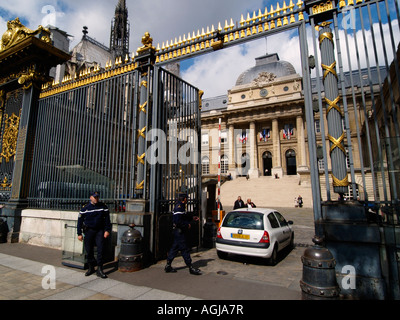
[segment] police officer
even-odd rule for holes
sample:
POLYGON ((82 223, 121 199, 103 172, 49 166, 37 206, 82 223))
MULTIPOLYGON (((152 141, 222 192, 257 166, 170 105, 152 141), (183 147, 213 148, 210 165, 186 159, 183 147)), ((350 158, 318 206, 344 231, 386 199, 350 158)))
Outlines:
POLYGON ((89 268, 85 275, 88 276, 94 273, 95 271, 96 260, 94 256, 94 246, 97 245, 97 276, 103 278, 107 278, 103 270, 103 251, 105 239, 110 236, 111 230, 110 214, 107 205, 99 201, 99 192, 93 192, 90 196, 90 202, 81 209, 78 218, 77 228, 78 240, 83 241, 82 231, 84 234, 84 244, 87 255, 89 268))
MULTIPOLYGON (((180 194, 177 202, 174 208, 173 217, 173 231, 174 239, 173 244, 168 254, 167 259, 167 263, 165 267, 165 272, 176 272, 178 271, 171 266, 173 260, 180 250, 186 265, 189 267, 190 274, 198 275, 202 274, 200 270, 192 266, 192 261, 190 255, 190 249, 187 244, 187 240, 186 238, 188 230, 190 230, 191 226, 192 219, 187 215, 186 211, 185 206, 187 202, 187 194, 180 194)), ((199 220, 198 217, 194 217, 195 222, 199 220)))

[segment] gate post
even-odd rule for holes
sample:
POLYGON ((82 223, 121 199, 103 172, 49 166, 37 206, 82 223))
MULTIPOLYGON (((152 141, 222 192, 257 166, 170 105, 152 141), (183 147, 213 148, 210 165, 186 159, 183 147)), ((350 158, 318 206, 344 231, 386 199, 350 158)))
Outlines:
POLYGON ((0 51, 0 89, 3 93, 1 99, 0 105, 5 106, 9 97, 15 95, 22 94, 22 104, 18 115, 13 114, 13 117, 18 118, 18 127, 16 124, 8 137, 2 136, 2 156, 7 153, 7 157, 4 162, 12 162, 12 168, 2 167, 2 171, 7 169, 12 172, 11 191, 9 200, 1 210, 1 216, 7 217, 8 226, 10 231, 8 237, 10 242, 18 242, 21 219, 21 211, 28 206, 27 200, 32 166, 32 158, 35 142, 38 100, 42 85, 52 79, 48 75, 51 68, 68 60, 70 55, 54 47, 51 43, 49 31, 41 26, 35 31, 29 29, 22 25, 18 18, 7 23, 8 29, 1 38, 0 51), (4 148, 8 149, 4 154, 4 148))
MULTIPOLYGON (((335 260, 335 267, 336 279, 340 289, 340 298, 345 299, 384 299, 388 298, 387 284, 384 279, 384 267, 381 256, 384 256, 384 248, 382 244, 382 230, 376 222, 368 218, 368 213, 363 205, 357 201, 323 201, 319 199, 321 206, 321 221, 315 221, 316 229, 320 234, 325 245, 335 260)), ((334 192, 339 194, 341 198, 348 190, 348 177, 346 163, 346 153, 344 141, 346 136, 341 122, 345 115, 340 107, 339 80, 342 75, 336 73, 336 65, 334 45, 334 37, 330 24, 333 19, 336 38, 338 37, 337 18, 338 7, 335 1, 317 0, 306 1, 306 7, 309 12, 311 26, 317 25, 322 71, 322 79, 325 95, 324 100, 326 107, 326 115, 328 127, 327 132, 323 132, 328 138, 330 145, 330 152, 333 186, 334 192)), ((341 53, 338 47, 338 61, 341 62, 341 53)), ((307 269, 303 268, 303 275, 307 273, 307 269)), ((337 38, 336 43, 339 47, 339 42, 337 38)), ((321 96, 321 89, 317 95, 321 96)), ((316 38, 313 30, 313 38, 316 38)), ((320 115, 322 120, 322 111, 320 115)))
POLYGON ((137 91, 138 95, 136 127, 136 149, 132 151, 133 160, 132 162, 135 167, 136 176, 134 182, 134 190, 135 196, 130 199, 126 204, 126 212, 117 214, 118 230, 116 256, 117 257, 120 250, 122 234, 129 229, 129 225, 133 223, 141 233, 143 237, 143 261, 145 266, 152 260, 153 244, 153 213, 149 211, 149 190, 148 163, 146 163, 147 137, 147 132, 152 126, 152 90, 153 68, 155 61, 155 54, 156 50, 152 45, 152 39, 147 31, 142 40, 143 46, 137 49, 138 54, 134 59, 134 63, 136 64, 139 78, 137 91))

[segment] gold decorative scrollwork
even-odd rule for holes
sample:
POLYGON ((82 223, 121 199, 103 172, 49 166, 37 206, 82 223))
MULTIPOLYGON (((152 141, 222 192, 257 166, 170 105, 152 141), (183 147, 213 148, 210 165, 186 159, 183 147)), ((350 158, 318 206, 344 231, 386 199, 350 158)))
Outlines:
POLYGON ((346 151, 342 144, 341 144, 345 137, 345 132, 343 132, 341 136, 337 139, 328 134, 328 138, 332 145, 330 149, 330 153, 332 153, 332 152, 335 148, 339 148, 342 152, 346 154, 346 151))
POLYGON ((4 133, 2 139, 2 150, 0 156, 0 164, 4 158, 8 162, 16 153, 17 140, 20 117, 14 114, 10 116, 6 114, 4 120, 4 133))
POLYGON ((340 96, 337 97, 337 98, 332 101, 325 97, 325 101, 328 105, 328 107, 326 113, 330 113, 329 112, 333 107, 336 110, 343 116, 343 114, 340 108, 337 104, 340 100, 340 96))
POLYGON ((0 42, 0 52, 5 50, 11 47, 17 43, 27 38, 43 33, 46 34, 42 38, 43 41, 48 42, 50 41, 50 31, 40 25, 37 30, 32 30, 24 26, 20 21, 18 17, 15 19, 7 22, 7 31, 3 35, 0 42))
POLYGON ((0 187, 4 190, 5 190, 12 187, 12 182, 9 183, 8 180, 7 176, 4 176, 4 178, 2 182, 1 184, 0 182, 0 187))
POLYGON ((333 9, 333 5, 331 1, 327 1, 327 2, 314 5, 312 8, 312 14, 317 14, 325 12, 329 10, 333 9))
POLYGON ((139 190, 143 190, 144 188, 144 180, 138 184, 136 184, 135 189, 139 190))
POLYGON ((32 67, 19 76, 18 81, 19 85, 23 85, 23 89, 28 89, 35 83, 42 83, 47 81, 45 80, 48 80, 44 75, 37 71, 32 67))
MULTIPOLYGON (((0 90, 0 109, 3 109, 5 102, 5 92, 4 90, 0 90)), ((1 120, 0 118, 0 122, 1 124, 1 120)))
POLYGON ((347 173, 346 176, 341 180, 340 180, 337 178, 332 174, 333 184, 333 186, 338 187, 347 187, 349 185, 347 173))
POLYGON ((139 110, 142 112, 146 113, 146 109, 145 109, 147 105, 147 100, 145 103, 141 105, 139 103, 139 110))
POLYGON ((325 69, 324 76, 323 74, 323 79, 325 79, 328 74, 331 73, 337 78, 337 76, 336 72, 334 68, 336 67, 336 61, 334 61, 330 66, 324 65, 326 64, 321 64, 322 68, 325 69))
POLYGON ((138 131, 138 136, 137 136, 138 138, 141 137, 145 139, 146 138, 144 133, 146 129, 146 127, 145 127, 141 129, 136 130, 138 131))
POLYGON ((320 46, 321 44, 324 39, 328 39, 329 40, 333 43, 333 33, 331 32, 325 32, 323 33, 319 36, 319 40, 320 46))
POLYGON ((145 156, 145 154, 144 152, 141 156, 137 155, 137 162, 138 164, 141 163, 144 165, 145 164, 144 160, 145 156))

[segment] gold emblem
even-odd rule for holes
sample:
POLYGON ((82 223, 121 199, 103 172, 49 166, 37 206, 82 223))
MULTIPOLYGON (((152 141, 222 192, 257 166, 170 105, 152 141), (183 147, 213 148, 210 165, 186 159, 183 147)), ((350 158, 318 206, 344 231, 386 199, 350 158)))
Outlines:
POLYGON ((19 117, 13 113, 10 117, 7 113, 4 117, 4 132, 2 142, 2 151, 0 155, 0 164, 4 157, 7 163, 16 153, 17 140, 20 117, 19 117))

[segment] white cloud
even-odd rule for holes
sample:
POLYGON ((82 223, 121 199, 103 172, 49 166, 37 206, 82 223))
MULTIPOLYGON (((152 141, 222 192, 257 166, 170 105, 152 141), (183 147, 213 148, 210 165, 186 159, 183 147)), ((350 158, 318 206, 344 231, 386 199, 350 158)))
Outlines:
MULTIPOLYGON (((141 44, 141 38, 146 31, 150 32, 155 45, 178 38, 211 25, 217 26, 219 22, 224 26, 225 20, 239 22, 242 14, 246 17, 248 11, 252 16, 253 10, 264 9, 263 5, 267 2, 262 0, 153 0, 140 1, 136 0, 126 0, 129 14, 130 28, 130 51, 135 51, 141 44)), ((209 97, 224 94, 233 86, 241 73, 254 65, 256 57, 269 53, 278 53, 280 58, 293 64, 297 73, 301 74, 301 67, 299 42, 296 30, 289 32, 283 32, 269 36, 267 42, 263 38, 243 45, 229 48, 199 57, 194 59, 191 68, 182 71, 184 79, 205 91, 205 97, 209 97)), ((0 11, 4 16, 0 17, 0 29, 6 30, 6 21, 19 16, 23 21, 27 21, 27 26, 32 29, 49 20, 51 12, 43 9, 47 6, 52 6, 55 10, 55 23, 57 27, 74 36, 71 46, 76 45, 81 38, 83 25, 88 27, 89 35, 105 45, 109 45, 111 23, 118 0, 15 0, 1 0, 0 11)), ((366 66, 364 49, 361 31, 357 31, 357 39, 362 67, 366 66)), ((383 31, 390 64, 393 55, 389 38, 388 25, 384 24, 383 31)), ((380 66, 384 65, 382 48, 379 30, 376 25, 375 32, 380 66)), ((366 35, 368 48, 372 65, 376 65, 371 43, 371 32, 367 31, 366 35)), ((344 32, 340 31, 344 68, 347 69, 348 61, 345 51, 344 32)), ((319 46, 314 53, 310 27, 308 27, 308 40, 309 54, 319 54, 319 46)), ((399 40, 399 27, 396 19, 392 23, 394 31, 396 50, 399 40)), ((355 58, 354 41, 353 35, 349 34, 350 52, 351 59, 355 58)), ((276 7, 276 1, 267 0, 269 9, 272 3, 276 7)))

